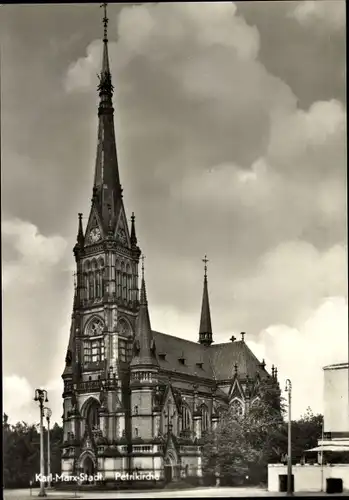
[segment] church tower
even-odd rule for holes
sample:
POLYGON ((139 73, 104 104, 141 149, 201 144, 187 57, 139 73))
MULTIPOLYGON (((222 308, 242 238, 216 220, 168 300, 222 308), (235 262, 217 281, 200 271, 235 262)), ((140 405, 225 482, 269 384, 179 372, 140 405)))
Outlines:
POLYGON ((90 212, 85 230, 82 221, 82 214, 79 214, 77 240, 74 250, 76 265, 76 277, 71 329, 63 377, 64 383, 64 412, 63 416, 64 438, 62 461, 62 473, 84 472, 91 473, 105 469, 100 461, 105 456, 118 455, 118 463, 114 467, 119 470, 128 470, 127 459, 122 457, 124 448, 116 445, 127 438, 127 423, 129 411, 129 363, 131 359, 136 319, 139 307, 138 286, 138 268, 141 251, 137 245, 134 213, 131 218, 131 232, 129 229, 125 212, 119 173, 114 127, 113 90, 109 62, 107 29, 108 21, 105 3, 104 10, 104 28, 102 68, 99 77, 98 136, 94 180, 90 212))
POLYGON ((141 467, 143 473, 149 473, 155 476, 159 473, 162 463, 160 457, 144 457, 145 450, 149 454, 157 455, 158 449, 156 441, 160 427, 160 415, 156 407, 154 395, 159 381, 159 365, 156 352, 156 347, 151 328, 148 307, 144 274, 144 256, 142 268, 142 277, 139 313, 137 317, 132 359, 130 365, 131 423, 132 458, 131 469, 137 469, 141 467), (147 443, 145 447, 140 443, 147 443))

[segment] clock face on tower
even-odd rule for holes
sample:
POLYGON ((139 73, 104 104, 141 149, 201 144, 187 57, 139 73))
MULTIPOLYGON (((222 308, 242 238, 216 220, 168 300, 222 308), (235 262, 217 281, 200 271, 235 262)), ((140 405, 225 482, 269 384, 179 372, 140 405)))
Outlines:
POLYGON ((100 230, 99 228, 92 228, 89 235, 89 239, 91 243, 94 243, 100 240, 101 239, 101 235, 100 230))

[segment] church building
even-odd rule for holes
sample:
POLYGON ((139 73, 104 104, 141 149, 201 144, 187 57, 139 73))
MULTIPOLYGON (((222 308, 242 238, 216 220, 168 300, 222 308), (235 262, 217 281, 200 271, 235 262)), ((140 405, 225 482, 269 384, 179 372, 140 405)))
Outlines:
POLYGON ((215 429, 221 417, 229 406, 238 414, 243 415, 258 399, 258 388, 261 380, 268 377, 277 381, 276 370, 270 375, 266 371, 264 361, 260 362, 244 342, 244 332, 238 340, 233 336, 228 343, 215 344, 211 325, 206 258, 204 271, 201 317, 198 321, 197 343, 152 330, 149 314, 152 305, 148 303, 141 249, 137 240, 134 213, 129 227, 123 201, 123 191, 120 179, 114 127, 113 88, 109 63, 107 28, 108 22, 105 5, 102 67, 99 79, 98 135, 96 161, 90 213, 85 229, 79 213, 77 240, 74 250, 76 265, 76 279, 71 328, 63 375, 63 428, 62 473, 68 476, 83 472, 90 475, 100 473, 106 481, 113 482, 118 474, 147 474, 165 481, 175 480, 187 476, 202 476, 201 446, 206 432, 215 429))

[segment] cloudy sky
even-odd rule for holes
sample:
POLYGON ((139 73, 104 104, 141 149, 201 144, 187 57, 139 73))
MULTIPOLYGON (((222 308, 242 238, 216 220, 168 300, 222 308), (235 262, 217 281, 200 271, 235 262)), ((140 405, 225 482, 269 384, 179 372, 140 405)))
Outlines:
MULTIPOLYGON (((152 328, 197 341, 201 301, 204 253, 209 256, 209 283, 214 340, 221 343, 242 331, 255 354, 278 367, 282 387, 289 376, 294 386, 294 416, 301 415, 309 405, 315 412, 322 412, 322 366, 348 359, 347 290, 345 48, 345 1, 328 1, 110 5, 110 52, 115 92, 115 118, 120 170, 128 216, 135 210, 139 243, 145 255, 152 328)), ((73 253, 79 211, 88 216, 92 188, 97 132, 97 78, 101 57, 101 10, 97 4, 82 5, 7 5, 0 7, 2 106, 2 206, 4 407, 12 422, 21 419, 34 423, 39 415, 32 399, 35 387, 47 387, 55 420, 60 421, 62 410, 62 373, 69 332, 73 293, 73 253)))

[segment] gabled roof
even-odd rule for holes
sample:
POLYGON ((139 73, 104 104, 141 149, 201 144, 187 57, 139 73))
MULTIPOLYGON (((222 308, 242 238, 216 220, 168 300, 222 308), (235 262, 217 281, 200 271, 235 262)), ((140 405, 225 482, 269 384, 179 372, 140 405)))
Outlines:
POLYGON ((153 331, 153 335, 155 342, 159 365, 161 369, 168 370, 177 373, 181 373, 191 375, 197 374, 198 377, 203 378, 213 379, 213 372, 209 361, 208 348, 203 345, 191 341, 155 331, 153 331), (196 363, 202 363, 202 368, 198 367, 196 363), (161 354, 166 354, 165 359, 162 358, 161 354), (184 364, 178 360, 181 358, 184 360, 184 364))
POLYGON ((235 372, 235 363, 237 366, 237 373, 239 377, 244 377, 247 375, 254 378, 258 373, 262 378, 267 376, 267 371, 261 367, 261 363, 244 341, 234 341, 236 342, 225 343, 214 345, 210 347, 210 355, 216 380, 224 380, 231 379, 235 372))
POLYGON ((263 379, 267 374, 266 370, 262 368, 261 363, 252 352, 244 341, 231 342, 208 346, 159 332, 153 331, 153 337, 155 341, 159 365, 161 369, 184 374, 195 375, 199 378, 211 379, 217 381, 232 379, 235 373, 235 363, 238 368, 237 372, 240 377, 244 377, 248 374, 251 378, 259 374, 263 379), (180 358, 184 358, 184 365, 179 360, 180 358), (196 364, 202 362, 202 368, 196 364), (160 354, 165 354, 165 360, 160 354))

